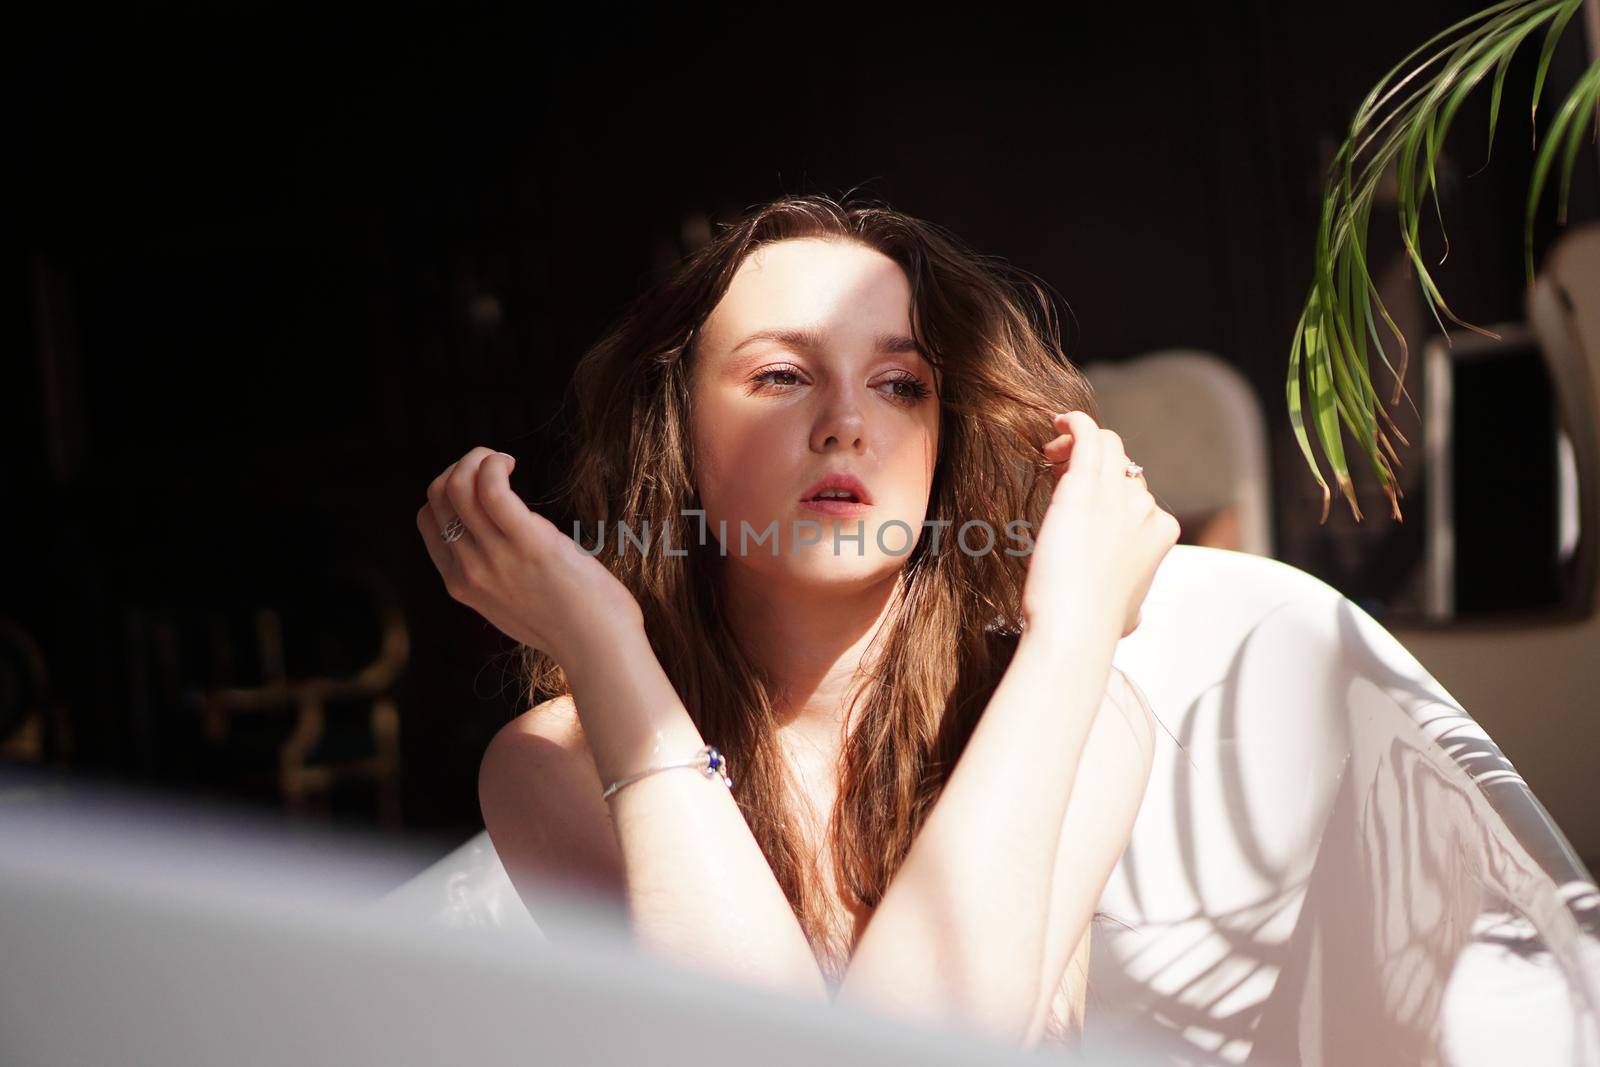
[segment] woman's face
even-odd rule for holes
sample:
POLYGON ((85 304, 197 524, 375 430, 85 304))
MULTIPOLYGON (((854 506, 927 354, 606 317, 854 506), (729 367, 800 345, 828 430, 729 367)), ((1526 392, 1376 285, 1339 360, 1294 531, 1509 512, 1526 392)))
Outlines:
POLYGON ((692 415, 697 485, 706 515, 706 543, 731 563, 773 580, 855 586, 879 582, 902 567, 922 532, 937 455, 940 412, 934 369, 911 344, 911 284, 900 266, 882 253, 850 241, 791 239, 761 246, 740 265, 729 288, 698 334, 692 382, 692 415), (806 504, 803 499, 820 479, 840 471, 856 477, 867 500, 856 504, 806 504), (775 520, 776 554, 772 535, 758 542, 775 520))

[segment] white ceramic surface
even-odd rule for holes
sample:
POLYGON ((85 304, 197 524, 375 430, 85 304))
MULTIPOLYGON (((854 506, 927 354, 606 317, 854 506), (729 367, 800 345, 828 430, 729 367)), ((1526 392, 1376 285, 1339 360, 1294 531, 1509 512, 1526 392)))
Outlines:
MULTIPOLYGON (((1143 689, 1162 724, 1154 772, 1131 841, 1099 904, 1116 920, 1096 925, 1086 1026, 1097 1039, 1168 1048, 1172 1062, 1203 1064, 1600 1064, 1600 891, 1547 813, 1489 736, 1381 625, 1335 590, 1300 570, 1257 555, 1180 545, 1162 562, 1137 631, 1119 644, 1114 662, 1143 689)), ((480 833, 387 897, 379 907, 424 923, 463 928, 501 927, 540 937, 485 835, 480 833)))

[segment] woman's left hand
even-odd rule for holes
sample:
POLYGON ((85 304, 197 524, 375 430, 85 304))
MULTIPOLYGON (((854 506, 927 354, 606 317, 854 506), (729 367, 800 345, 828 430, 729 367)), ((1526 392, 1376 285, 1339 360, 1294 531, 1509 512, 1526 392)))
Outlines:
POLYGON ((1143 601, 1161 560, 1182 533, 1175 518, 1156 504, 1142 477, 1128 478, 1124 471, 1130 462, 1118 433, 1099 427, 1088 413, 1077 410, 1054 417, 1057 435, 1043 446, 1057 480, 1037 538, 1023 594, 1023 613, 1031 624, 1077 613, 1114 609, 1121 637, 1130 635, 1141 622, 1143 601))

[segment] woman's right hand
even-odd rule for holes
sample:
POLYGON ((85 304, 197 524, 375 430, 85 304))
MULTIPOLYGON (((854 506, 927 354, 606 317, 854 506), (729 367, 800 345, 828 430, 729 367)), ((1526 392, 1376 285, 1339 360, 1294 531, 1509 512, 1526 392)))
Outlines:
POLYGON ((1029 628, 1048 628, 1088 614, 1112 611, 1112 621, 1124 638, 1138 626, 1141 606, 1160 563, 1182 532, 1176 518, 1155 503, 1142 477, 1128 477, 1124 471, 1130 461, 1117 432, 1100 428, 1086 412, 1075 411, 1054 417, 1057 435, 1043 447, 1054 467, 1057 480, 1034 544, 1023 594, 1022 612, 1029 628))
POLYGON ((642 624, 642 612, 633 595, 598 559, 585 553, 546 518, 529 509, 508 484, 515 458, 482 446, 474 448, 434 479, 427 489, 427 502, 417 513, 417 527, 451 597, 470 607, 516 641, 545 651, 566 669, 574 657, 607 645, 618 625, 642 624), (446 543, 440 533, 458 515, 468 531, 455 542, 446 543))

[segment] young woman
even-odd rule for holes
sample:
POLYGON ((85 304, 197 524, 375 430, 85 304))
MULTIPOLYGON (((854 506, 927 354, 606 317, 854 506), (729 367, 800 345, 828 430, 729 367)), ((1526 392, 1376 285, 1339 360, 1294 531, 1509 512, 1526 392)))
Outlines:
POLYGON ((1180 528, 1154 501, 1115 433, 1097 426, 1090 387, 1063 353, 1048 290, 1017 270, 972 254, 939 228, 876 205, 787 196, 731 225, 640 298, 580 362, 572 382, 579 419, 564 495, 576 521, 570 537, 511 491, 512 456, 475 447, 431 482, 417 525, 449 592, 525 647, 531 708, 498 732, 481 763, 480 797, 488 833, 525 901, 558 882, 613 890, 641 947, 732 978, 989 1032, 1024 1048, 1081 1035, 1091 922, 1096 903, 1127 841, 1150 774, 1155 728, 1147 702, 1110 662, 1180 528))

